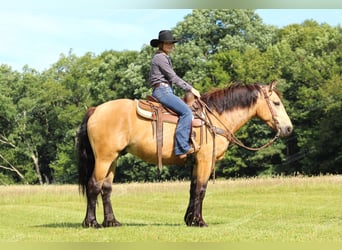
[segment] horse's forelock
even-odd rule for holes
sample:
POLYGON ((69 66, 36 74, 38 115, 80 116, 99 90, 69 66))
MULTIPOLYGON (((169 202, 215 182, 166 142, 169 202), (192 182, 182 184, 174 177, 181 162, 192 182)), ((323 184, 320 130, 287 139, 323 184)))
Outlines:
POLYGON ((229 87, 222 89, 216 89, 202 95, 201 99, 211 108, 216 110, 220 114, 226 111, 231 110, 235 108, 246 108, 251 106, 256 103, 259 93, 260 89, 260 85, 258 84, 243 85, 239 84, 234 84, 229 87))

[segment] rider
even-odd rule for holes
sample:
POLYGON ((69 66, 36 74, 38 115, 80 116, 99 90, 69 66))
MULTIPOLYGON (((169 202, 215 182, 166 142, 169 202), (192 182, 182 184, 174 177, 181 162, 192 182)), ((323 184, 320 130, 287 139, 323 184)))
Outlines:
POLYGON ((150 46, 158 48, 158 49, 152 59, 151 64, 149 80, 153 89, 152 96, 158 99, 160 103, 177 113, 179 117, 175 135, 175 142, 174 153, 181 158, 185 158, 187 154, 190 154, 194 152, 194 148, 189 145, 189 140, 191 128, 192 116, 192 110, 186 105, 184 101, 173 93, 172 85, 174 84, 186 91, 191 91, 196 97, 200 98, 200 93, 188 83, 182 79, 174 72, 169 54, 174 47, 174 43, 178 42, 178 40, 174 40, 171 30, 163 30, 159 32, 158 39, 152 39, 150 42, 150 46))

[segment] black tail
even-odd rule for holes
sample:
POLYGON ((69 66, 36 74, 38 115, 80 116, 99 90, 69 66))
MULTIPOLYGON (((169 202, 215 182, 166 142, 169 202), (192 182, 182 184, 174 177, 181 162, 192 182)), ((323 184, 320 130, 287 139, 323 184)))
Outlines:
POLYGON ((87 111, 84 117, 80 128, 77 134, 77 139, 78 161, 78 176, 79 188, 83 195, 84 195, 86 191, 86 187, 89 180, 90 179, 94 169, 95 161, 93 151, 90 144, 87 131, 87 123, 90 117, 95 111, 95 107, 90 107, 87 111))

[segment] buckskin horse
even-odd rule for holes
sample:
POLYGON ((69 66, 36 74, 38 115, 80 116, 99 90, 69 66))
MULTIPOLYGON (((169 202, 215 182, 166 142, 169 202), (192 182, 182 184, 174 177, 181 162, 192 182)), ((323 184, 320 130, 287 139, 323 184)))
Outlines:
MULTIPOLYGON (((123 152, 127 152, 140 158, 144 161, 155 164, 158 162, 155 129, 151 124, 151 120, 144 118, 137 113, 137 101, 128 99, 118 99, 103 103, 96 107, 89 108, 84 117, 77 136, 79 157, 78 168, 80 190, 87 196, 87 208, 83 226, 96 228, 117 226, 121 225, 114 215, 110 198, 117 159, 123 152), (101 226, 96 220, 96 209, 97 197, 101 193, 104 212, 104 220, 101 226)), ((199 150, 193 155, 194 163, 192 167, 189 203, 184 218, 186 225, 203 227, 207 225, 202 216, 202 206, 208 182, 212 172, 215 162, 223 158, 230 142, 241 144, 234 135, 247 121, 254 117, 258 117, 278 133, 272 141, 279 137, 285 137, 291 134, 293 127, 281 100, 280 94, 275 88, 276 82, 267 85, 255 84, 245 85, 237 84, 221 89, 216 89, 202 95, 200 102, 205 106, 206 119, 202 128, 192 128, 198 134, 205 133, 200 143, 200 136, 196 136, 197 143, 201 144, 199 150)), ((163 145, 161 157, 164 165, 178 165, 185 164, 185 159, 181 159, 173 154, 175 123, 163 123, 163 145)))

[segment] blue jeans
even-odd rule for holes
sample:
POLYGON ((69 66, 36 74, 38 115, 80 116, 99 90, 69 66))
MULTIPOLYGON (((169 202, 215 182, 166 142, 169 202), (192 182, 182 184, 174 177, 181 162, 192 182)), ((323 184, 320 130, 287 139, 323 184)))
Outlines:
POLYGON ((184 101, 174 94, 172 88, 167 86, 159 86, 153 90, 152 96, 158 99, 160 103, 169 108, 178 114, 179 120, 176 128, 175 139, 175 144, 174 151, 175 155, 180 155, 186 153, 190 148, 189 141, 191 128, 192 118, 192 112, 190 108, 186 105, 184 101))

